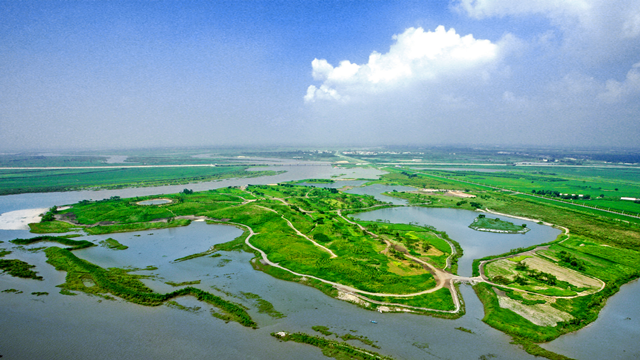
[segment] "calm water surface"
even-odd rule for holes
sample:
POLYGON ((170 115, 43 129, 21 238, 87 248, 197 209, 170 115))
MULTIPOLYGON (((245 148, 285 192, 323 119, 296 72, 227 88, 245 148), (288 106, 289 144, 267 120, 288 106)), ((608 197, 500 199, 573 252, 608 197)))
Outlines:
MULTIPOLYGON (((189 227, 84 237, 96 243, 110 236, 129 247, 126 251, 118 251, 97 247, 76 251, 77 256, 105 267, 137 267, 156 266, 157 270, 137 272, 152 276, 144 282, 157 292, 168 292, 176 289, 164 282, 200 281, 199 288, 221 295, 212 286, 239 296, 240 292, 253 292, 274 304, 275 308, 287 316, 282 319, 273 319, 257 312, 251 301, 240 298, 229 299, 245 304, 260 328, 252 331, 235 323, 227 324, 210 316, 208 306, 187 297, 177 300, 185 306, 201 306, 200 310, 193 313, 162 306, 147 307, 80 294, 76 296, 61 295, 56 285, 63 283, 65 274, 48 265, 44 253, 18 250, 7 240, 34 236, 26 231, 0 230, 0 248, 13 248, 14 252, 5 258, 20 258, 34 265, 44 281, 17 279, 0 273, 0 289, 18 288, 23 294, 0 293, 0 354, 9 359, 103 359, 126 358, 153 359, 163 358, 186 359, 326 359, 317 348, 300 344, 279 342, 268 335, 275 330, 312 332, 311 326, 324 324, 340 335, 351 331, 377 341, 381 349, 376 351, 402 359, 474 359, 491 354, 497 359, 534 359, 509 343, 509 337, 483 324, 483 307, 469 286, 461 286, 467 313, 462 318, 453 321, 407 314, 381 314, 361 309, 348 303, 330 298, 312 288, 280 280, 253 270, 250 265, 251 253, 225 252, 218 258, 204 257, 180 263, 172 262, 177 258, 206 250, 212 245, 234 239, 242 232, 235 227, 194 222, 189 227), (476 334, 470 334, 454 329, 461 326, 470 329, 476 334), (30 293, 44 290, 50 295, 38 297, 30 293)), ((449 209, 426 209, 409 207, 380 210, 358 216, 401 222, 416 222, 435 226, 460 242, 465 251, 460 267, 461 274, 470 273, 470 259, 554 238, 557 230, 526 223, 532 230, 524 235, 480 233, 467 228, 476 213, 449 209)), ((574 335, 565 336, 548 345, 549 349, 583 359, 599 359, 603 345, 593 342, 599 337, 623 340, 616 358, 637 358, 638 346, 629 339, 637 339, 640 315, 640 307, 633 300, 640 298, 638 282, 623 287, 620 293, 610 300, 596 323, 574 335)), ((124 197, 180 192, 186 185, 168 187, 39 194, 25 194, 0 197, 0 212, 73 203, 83 199, 99 199, 116 195, 124 197)), ((291 167, 291 173, 270 177, 233 180, 187 185, 196 191, 232 185, 258 184, 343 174, 352 178, 374 177, 378 172, 353 173, 349 170, 324 167, 291 167)), ((367 347, 355 341, 356 346, 367 347)), ((44 246, 37 244, 25 248, 44 246)))

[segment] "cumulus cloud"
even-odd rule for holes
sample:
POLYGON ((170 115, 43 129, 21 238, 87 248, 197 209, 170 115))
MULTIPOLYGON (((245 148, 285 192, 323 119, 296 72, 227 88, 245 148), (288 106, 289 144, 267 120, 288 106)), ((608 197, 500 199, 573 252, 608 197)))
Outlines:
MULTIPOLYGON (((317 100, 337 100, 348 101, 351 97, 364 94, 385 92, 398 87, 403 87, 416 82, 436 82, 443 79, 462 78, 474 75, 486 79, 489 75, 490 65, 496 63, 500 56, 500 45, 487 40, 476 39, 471 35, 460 36, 454 29, 445 30, 444 26, 439 26, 433 31, 426 31, 422 28, 408 28, 401 34, 392 36, 394 41, 387 53, 372 52, 367 63, 362 65, 356 64, 346 60, 341 62, 335 67, 323 59, 313 59, 312 64, 312 75, 315 80, 324 82, 318 87, 310 85, 304 98, 306 102, 313 102, 317 100)), ((505 46, 511 41, 504 41, 505 46)))
POLYGON ((457 0, 453 5, 455 9, 473 18, 480 19, 495 17, 537 15, 547 17, 564 35, 564 45, 569 49, 580 54, 588 61, 594 61, 598 59, 605 59, 614 60, 622 54, 627 53, 635 53, 640 42, 640 2, 633 0, 534 0, 524 1, 502 0, 457 0))
POLYGON ((599 94, 599 98, 609 103, 613 103, 622 101, 632 96, 640 94, 640 61, 632 66, 631 70, 627 74, 625 80, 621 82, 611 79, 606 82, 606 91, 599 94))

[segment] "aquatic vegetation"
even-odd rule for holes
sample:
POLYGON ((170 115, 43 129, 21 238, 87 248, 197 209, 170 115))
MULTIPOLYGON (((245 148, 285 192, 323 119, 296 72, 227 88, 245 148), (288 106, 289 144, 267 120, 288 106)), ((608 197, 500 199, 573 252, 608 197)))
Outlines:
POLYGON ((71 246, 67 249, 74 250, 86 248, 96 245, 90 241, 84 240, 73 240, 66 237, 50 236, 39 236, 34 238, 26 239, 16 239, 9 241, 15 244, 22 245, 27 245, 42 241, 55 242, 64 245, 71 246))
POLYGON ((178 283, 170 281, 166 281, 165 283, 174 287, 189 285, 196 285, 201 283, 201 280, 195 280, 193 281, 186 281, 178 283))
POLYGON ((108 238, 99 242, 103 247, 106 247, 113 250, 124 250, 128 249, 128 246, 126 246, 120 243, 116 240, 112 238, 108 238))
POLYGON ((392 360, 392 357, 386 356, 367 350, 356 347, 349 344, 316 336, 312 336, 301 332, 289 334, 284 332, 270 334, 282 341, 291 341, 311 345, 320 348, 325 356, 341 359, 345 358, 357 360, 392 360))
POLYGON ((198 300, 211 304, 220 310, 225 321, 236 321, 244 326, 256 328, 256 324, 241 306, 199 289, 191 287, 182 288, 170 293, 162 294, 155 293, 138 279, 142 276, 129 274, 131 270, 127 270, 115 268, 105 269, 77 257, 68 250, 55 247, 51 247, 45 250, 47 257, 47 262, 51 264, 58 270, 67 272, 65 284, 58 285, 64 289, 82 291, 87 293, 100 295, 108 293, 134 303, 149 306, 158 306, 174 298, 182 296, 193 296, 198 300), (86 286, 88 282, 92 286, 86 286))
POLYGON ((37 275, 37 272, 30 270, 36 266, 28 263, 18 259, 0 259, 0 270, 12 276, 17 277, 33 279, 38 280, 43 280, 42 276, 37 275))
POLYGON ((274 305, 269 302, 263 299, 257 294, 252 293, 248 292, 241 292, 242 295, 247 299, 253 300, 257 303, 258 307, 258 313, 265 313, 273 318, 283 318, 287 316, 274 309, 274 305))

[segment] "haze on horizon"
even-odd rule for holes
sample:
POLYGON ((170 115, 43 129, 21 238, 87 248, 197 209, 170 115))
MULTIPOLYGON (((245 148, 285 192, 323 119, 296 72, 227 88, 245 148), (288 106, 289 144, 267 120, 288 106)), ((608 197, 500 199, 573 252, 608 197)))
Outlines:
POLYGON ((0 151, 172 146, 289 145, 438 145, 442 144, 639 147, 640 130, 640 1, 590 0, 563 1, 455 0, 448 2, 398 1, 283 1, 132 2, 4 1, 0 5, 0 151))

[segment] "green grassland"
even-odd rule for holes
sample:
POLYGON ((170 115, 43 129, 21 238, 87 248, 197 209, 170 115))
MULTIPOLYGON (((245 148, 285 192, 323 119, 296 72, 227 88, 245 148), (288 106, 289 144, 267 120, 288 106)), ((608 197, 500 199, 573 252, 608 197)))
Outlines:
POLYGON ((254 177, 272 175, 277 173, 273 171, 246 171, 247 166, 219 166, 215 167, 194 167, 128 168, 82 169, 43 169, 31 170, 9 169, 0 169, 0 195, 33 192, 44 192, 65 191, 85 189, 115 189, 129 187, 141 187, 184 184, 196 182, 209 181, 237 177, 254 177))
POLYGON ((37 223, 32 223, 28 224, 31 232, 40 234, 57 233, 65 233, 73 231, 81 230, 82 228, 78 226, 64 222, 63 221, 52 221, 48 221, 37 223))

